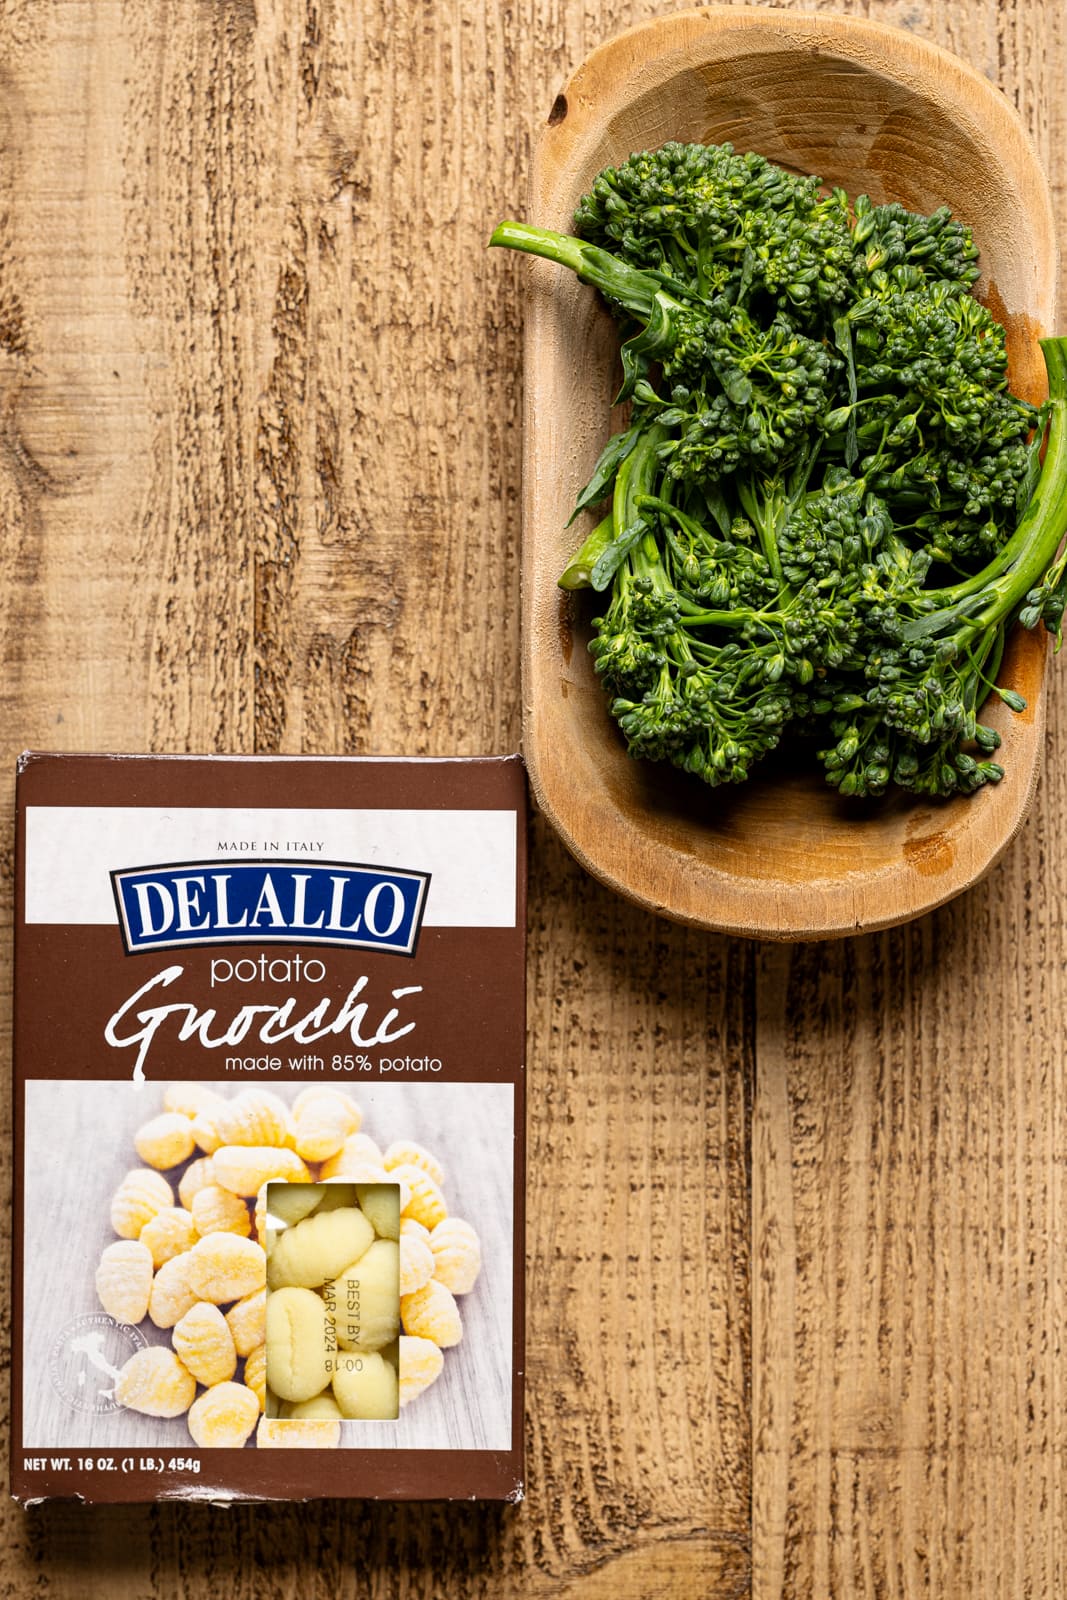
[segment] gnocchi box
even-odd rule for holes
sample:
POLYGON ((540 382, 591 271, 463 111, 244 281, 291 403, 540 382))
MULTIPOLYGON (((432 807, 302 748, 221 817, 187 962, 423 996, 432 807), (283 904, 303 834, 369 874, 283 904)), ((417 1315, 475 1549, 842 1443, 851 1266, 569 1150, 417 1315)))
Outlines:
POLYGON ((521 760, 29 755, 19 761, 14 1022, 16 1137, 12 1493, 25 1505, 56 1496, 96 1502, 340 1498, 521 1500, 523 1476, 525 783, 521 760))

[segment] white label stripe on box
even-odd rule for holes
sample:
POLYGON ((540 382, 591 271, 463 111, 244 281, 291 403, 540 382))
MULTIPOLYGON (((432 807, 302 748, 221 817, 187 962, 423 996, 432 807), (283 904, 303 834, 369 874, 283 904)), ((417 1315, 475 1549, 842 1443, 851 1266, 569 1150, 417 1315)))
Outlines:
POLYGON ((276 859, 280 862, 345 862, 430 873, 424 927, 514 927, 516 914, 516 858, 518 818, 514 810, 188 808, 33 806, 26 807, 26 923, 100 925, 117 922, 110 872, 190 861, 276 859))

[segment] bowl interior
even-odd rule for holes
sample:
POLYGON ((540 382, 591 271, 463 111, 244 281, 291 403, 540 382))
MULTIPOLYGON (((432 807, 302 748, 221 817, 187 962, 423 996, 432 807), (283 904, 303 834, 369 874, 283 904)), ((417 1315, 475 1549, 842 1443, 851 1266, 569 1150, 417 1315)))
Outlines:
MULTIPOLYGON (((617 332, 591 291, 563 272, 536 264, 528 352, 528 421, 538 436, 528 456, 527 657, 529 688, 528 751, 540 797, 586 865, 628 892, 683 918, 732 925, 698 907, 725 878, 761 885, 780 905, 774 932, 787 932, 790 914, 779 898, 792 887, 853 884, 841 929, 854 924, 872 878, 907 869, 927 879, 957 873, 969 863, 967 832, 979 812, 997 807, 1018 826, 1032 787, 1045 646, 1027 634, 1012 640, 1000 678, 1028 698, 1028 712, 1013 716, 996 701, 984 714, 1001 731, 1006 778, 996 789, 939 804, 901 795, 871 805, 840 800, 813 766, 800 776, 787 761, 774 760, 744 786, 716 790, 665 767, 629 760, 586 651, 596 598, 564 595, 554 581, 592 522, 588 515, 565 528, 574 501, 610 431, 624 420, 609 409, 618 381, 617 332)), ((1007 328, 1013 388, 1035 401, 1044 393, 1044 368, 1036 342, 1050 304, 1047 247, 1036 234, 1001 128, 989 126, 989 106, 940 92, 938 82, 835 47, 833 38, 791 38, 787 27, 713 28, 645 61, 635 51, 626 88, 596 83, 583 68, 567 91, 567 117, 578 112, 568 135, 553 127, 546 134, 535 191, 534 220, 567 229, 575 203, 602 168, 669 139, 730 143, 848 190, 925 212, 945 203, 973 227, 981 252, 979 292, 1007 328)), ((1005 103, 1003 116, 1018 148, 1020 132, 1005 103)))

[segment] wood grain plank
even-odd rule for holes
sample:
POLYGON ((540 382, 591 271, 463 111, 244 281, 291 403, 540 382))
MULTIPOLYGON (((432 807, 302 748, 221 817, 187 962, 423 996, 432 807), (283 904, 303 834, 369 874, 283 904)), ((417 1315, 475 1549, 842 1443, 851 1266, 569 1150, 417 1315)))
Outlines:
POLYGON ((303 76, 292 136, 300 153, 278 199, 286 219, 282 264, 271 300, 276 352, 260 408, 257 737, 260 749, 305 749, 323 737, 332 748, 471 753, 513 745, 516 707, 517 509, 512 433, 519 404, 513 306, 486 256, 487 198, 478 155, 497 119, 490 109, 503 40, 475 6, 443 9, 432 29, 418 9, 323 7, 318 24, 297 52, 295 28, 280 29, 256 68, 265 85, 303 76), (453 652, 463 642, 462 671, 453 652))
MULTIPOLYGON (((158 564, 146 563, 137 532, 138 508, 150 474, 151 446, 144 351, 138 343, 123 229, 121 148, 131 50, 117 5, 50 7, 46 13, 16 4, 4 10, 4 136, 0 144, 4 218, 0 246, 0 304, 3 308, 0 584, 0 694, 2 825, 0 829, 0 1046, 6 1064, 10 1054, 13 760, 24 746, 71 748, 146 747, 151 719, 140 689, 148 674, 148 625, 162 577, 158 564)), ((105 1530, 61 1524, 55 1539, 46 1522, 6 1503, 2 1516, 3 1583, 8 1592, 63 1592, 59 1570, 73 1552, 107 1562, 105 1530)), ((150 1561, 147 1527, 133 1520, 123 1534, 124 1560, 150 1561)), ((9 1192, 11 1119, 6 1069, 0 1130, 4 1192, 9 1192)), ((5 1439, 11 1419, 6 1361, 0 1406, 5 1439)), ((136 1591, 117 1568, 109 1589, 119 1600, 136 1591)), ((5 1228, 0 1245, 2 1280, 10 1282, 9 1235, 5 1228)), ((8 1349, 10 1306, 4 1297, 2 1338, 8 1349)))
POLYGON ((699 1535, 734 1552, 747 1524, 747 1205, 744 1177, 748 1064, 745 1038, 751 951, 664 924, 640 925, 631 911, 599 888, 582 896, 596 919, 577 948, 570 909, 573 865, 540 827, 537 858, 551 873, 535 901, 531 1020, 544 1045, 531 1093, 542 1100, 541 1121, 532 1127, 529 1281, 546 1285, 550 1311, 531 1328, 531 1479, 547 1525, 537 1530, 547 1561, 560 1573, 598 1547, 621 1555, 634 1536, 699 1535), (641 1000, 643 972, 657 975, 641 1000))
MULTIPOLYGON (((0 165, 0 369, 9 444, 0 461, 4 724, 16 745, 466 753, 513 749, 518 737, 519 269, 484 250, 492 223, 524 202, 531 136, 568 71, 604 33, 655 9, 527 0, 499 12, 469 0, 433 6, 291 0, 199 6, 66 0, 41 17, 9 5, 1 25, 10 112, 0 165), (94 375, 117 348, 119 410, 82 402, 85 470, 63 455, 62 404, 94 375)), ((747 1588, 749 1479, 747 1177, 752 951, 660 924, 594 888, 540 825, 531 888, 530 1484, 523 1508, 346 1506, 3 1509, 4 1593, 54 1600, 355 1595, 399 1599, 737 1595, 747 1588)), ((10 832, 4 832, 4 913, 10 921, 10 832)))
MULTIPOLYGON (((1064 1311, 1062 1194, 1064 1059, 1056 1018, 1062 1002, 1063 869, 1057 844, 1065 787, 1056 755, 1064 740, 1063 694, 1054 669, 1045 773, 1034 816, 987 882, 933 917, 885 936, 761 956, 757 988, 757 1068, 753 1120, 753 1593, 757 1600, 856 1597, 1053 1597, 1065 1589, 1061 1352, 1064 1311)), ((1062 13, 1039 5, 992 7, 968 0, 954 5, 871 8, 943 42, 1000 84, 1025 117, 1049 169, 1062 228, 1067 199, 1055 156, 1065 133, 1060 85, 1067 62, 1062 13)))
POLYGON ((1063 1160, 1061 1048, 1033 1002, 1025 956, 1017 963, 1025 900, 1035 882, 1025 846, 968 900, 901 934, 861 941, 829 958, 811 951, 768 957, 763 965, 754 1138, 754 1189, 755 1591, 756 1595, 1056 1595, 1062 1584, 1062 1446, 1057 1434, 1059 1333, 1064 1309, 1059 1181, 1063 1160))

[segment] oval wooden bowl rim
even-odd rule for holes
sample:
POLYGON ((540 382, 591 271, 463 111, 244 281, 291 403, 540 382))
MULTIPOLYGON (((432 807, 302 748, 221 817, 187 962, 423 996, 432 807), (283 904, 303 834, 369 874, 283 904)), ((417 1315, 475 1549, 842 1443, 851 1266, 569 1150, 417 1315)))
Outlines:
MULTIPOLYGON (((606 794, 581 793, 586 810, 579 827, 557 805, 557 789, 564 789, 558 749, 543 750, 536 722, 543 637, 558 626, 556 594, 540 592, 544 575, 534 574, 541 543, 530 535, 537 522, 536 485, 542 463, 539 455, 537 377, 544 304, 533 285, 528 292, 525 337, 523 623, 523 738, 534 797, 578 860, 592 875, 634 902, 677 921, 733 934, 780 940, 833 938, 893 926, 934 909, 976 882, 998 860, 1025 820, 1038 780, 1044 723, 1046 640, 1017 630, 1010 646, 1016 682, 1030 692, 1028 711, 1016 722, 1016 740, 1033 750, 1028 773, 1008 768, 1011 779, 971 799, 958 835, 981 833, 947 871, 925 875, 895 858, 867 872, 794 883, 766 876, 745 877, 658 842, 659 867, 620 875, 611 869, 611 837, 632 847, 639 831, 606 794)), ((1018 191, 1033 197, 1027 211, 1035 260, 1045 263, 1052 284, 1035 311, 1040 329, 1055 319, 1057 263, 1051 197, 1036 150, 1013 108, 989 80, 947 50, 888 24, 834 14, 717 6, 680 12, 637 24, 595 48, 568 78, 537 144, 531 176, 529 215, 542 222, 546 195, 636 93, 648 91, 650 74, 677 59, 679 70, 721 60, 722 51, 700 53, 701 35, 711 41, 736 32, 741 55, 767 53, 773 48, 831 52, 929 102, 931 78, 937 78, 937 103, 961 129, 979 139, 996 128, 996 152, 1018 191)), ((532 273, 560 271, 530 262, 532 273)))

